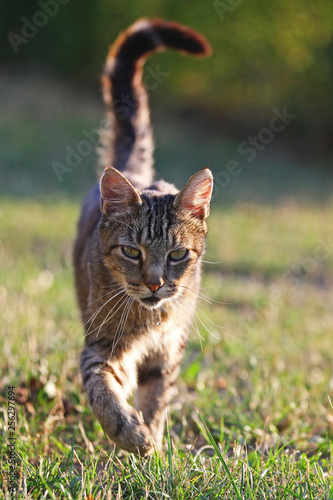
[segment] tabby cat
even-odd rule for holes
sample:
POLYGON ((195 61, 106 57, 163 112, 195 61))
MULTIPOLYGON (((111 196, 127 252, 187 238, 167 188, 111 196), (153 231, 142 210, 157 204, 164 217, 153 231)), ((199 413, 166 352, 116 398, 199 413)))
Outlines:
POLYGON ((174 186, 163 181, 153 181, 153 144, 146 90, 142 82, 143 64, 148 55, 155 51, 170 48, 198 56, 208 55, 211 49, 204 37, 192 30, 176 23, 141 19, 118 37, 108 55, 102 80, 110 127, 102 133, 103 150, 101 161, 106 167, 98 183, 88 195, 83 204, 74 254, 76 289, 85 329, 85 346, 81 358, 82 379, 94 414, 111 440, 123 449, 142 455, 161 447, 166 411, 177 378, 197 297, 207 230, 205 219, 208 215, 213 182, 210 170, 206 168, 193 175, 180 193, 174 186), (128 402, 128 398, 135 390, 135 410, 128 402))

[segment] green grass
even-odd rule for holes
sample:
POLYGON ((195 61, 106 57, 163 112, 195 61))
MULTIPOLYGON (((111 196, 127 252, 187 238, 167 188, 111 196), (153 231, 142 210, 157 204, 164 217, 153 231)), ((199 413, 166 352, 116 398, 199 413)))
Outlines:
POLYGON ((16 483, 19 489, 14 498, 123 499, 333 499, 333 409, 330 404, 333 388, 333 294, 333 202, 332 193, 333 171, 293 161, 278 135, 250 166, 237 154, 237 146, 247 138, 223 138, 217 129, 188 116, 152 110, 157 139, 156 161, 158 174, 180 186, 191 174, 208 163, 216 175, 232 159, 241 161, 242 171, 225 189, 215 190, 201 293, 207 296, 201 299, 177 386, 178 391, 170 407, 163 454, 141 459, 112 448, 91 412, 81 386, 78 362, 84 339, 74 293, 72 249, 80 203, 75 197, 83 194, 93 181, 96 156, 92 153, 59 183, 52 168, 52 161, 64 161, 67 145, 75 149, 84 138, 82 131, 96 129, 102 116, 102 106, 86 93, 74 91, 42 75, 30 73, 21 78, 10 74, 1 76, 3 103, 0 119, 1 162, 0 209, 0 353, 0 498, 11 498, 8 489, 8 386, 16 385, 16 483))
POLYGON ((333 468, 332 463, 333 411, 328 397, 332 394, 333 310, 332 306, 333 248, 329 239, 333 232, 332 204, 318 205, 285 202, 274 206, 243 203, 223 209, 216 204, 210 217, 206 261, 205 268, 202 292, 213 301, 201 300, 178 384, 178 392, 171 405, 163 455, 140 459, 112 448, 99 425, 93 417, 81 388, 78 359, 84 341, 74 294, 71 253, 80 203, 62 200, 25 200, 3 196, 1 201, 0 234, 1 377, 0 388, 1 399, 0 414, 1 435, 0 470, 3 492, 1 498, 11 498, 6 488, 8 473, 7 386, 16 385, 16 447, 18 498, 67 498, 172 499, 239 499, 333 499, 333 468), (317 251, 323 240, 326 250, 317 251))

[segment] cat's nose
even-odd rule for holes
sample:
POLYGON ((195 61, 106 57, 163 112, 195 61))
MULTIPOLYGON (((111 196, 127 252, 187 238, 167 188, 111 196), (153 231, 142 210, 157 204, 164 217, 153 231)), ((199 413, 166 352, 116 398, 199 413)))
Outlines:
POLYGON ((158 281, 159 282, 150 283, 146 283, 146 286, 153 292, 157 292, 157 290, 163 286, 164 282, 163 278, 159 278, 158 281))

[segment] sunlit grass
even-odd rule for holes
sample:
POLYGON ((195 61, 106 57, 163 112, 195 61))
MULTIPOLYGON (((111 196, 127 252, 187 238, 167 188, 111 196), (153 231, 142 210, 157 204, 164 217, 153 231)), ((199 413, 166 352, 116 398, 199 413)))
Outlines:
POLYGON ((165 454, 144 459, 135 458, 111 447, 90 411, 81 387, 78 359, 84 341, 73 287, 72 248, 79 209, 77 202, 58 200, 37 201, 2 198, 0 206, 0 281, 1 417, 2 443, 0 455, 4 492, 8 467, 6 460, 7 420, 7 385, 16 385, 18 498, 98 498, 282 498, 333 498, 332 465, 333 411, 329 399, 333 389, 333 340, 332 249, 329 238, 333 233, 332 205, 319 207, 286 203, 277 206, 241 205, 222 209, 216 206, 210 217, 206 261, 205 268, 202 291, 212 302, 201 300, 178 384, 178 395, 174 398, 169 415, 170 440, 165 439, 165 454))

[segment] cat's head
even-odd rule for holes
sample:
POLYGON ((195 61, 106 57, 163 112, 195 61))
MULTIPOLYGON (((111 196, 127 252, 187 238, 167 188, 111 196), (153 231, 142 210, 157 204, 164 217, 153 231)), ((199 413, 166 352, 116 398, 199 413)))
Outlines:
MULTIPOLYGON (((192 290, 195 300, 197 279, 200 269, 201 258, 204 252, 207 229, 205 220, 209 213, 209 207, 212 191, 213 179, 210 170, 206 168, 193 175, 178 194, 170 194, 151 188, 140 193, 120 171, 108 166, 102 175, 100 183, 102 217, 100 231, 104 263, 113 279, 118 284, 132 297, 148 308, 155 308, 170 300, 176 299, 192 290)), ((176 190, 171 185, 171 192, 176 190)))

